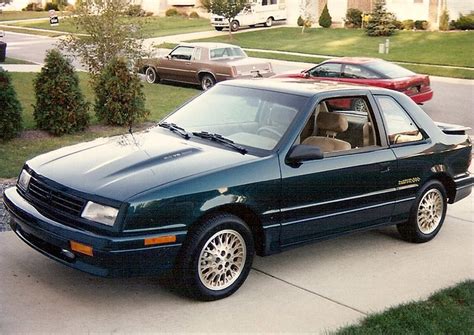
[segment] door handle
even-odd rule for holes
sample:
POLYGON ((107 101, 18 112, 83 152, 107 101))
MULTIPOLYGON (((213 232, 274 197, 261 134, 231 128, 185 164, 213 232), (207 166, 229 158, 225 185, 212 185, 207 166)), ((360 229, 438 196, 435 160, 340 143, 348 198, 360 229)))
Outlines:
POLYGON ((380 166, 380 172, 383 173, 387 173, 391 171, 390 164, 388 163, 382 163, 378 166, 380 166))
POLYGON ((186 65, 191 65, 191 62, 186 62, 186 65))

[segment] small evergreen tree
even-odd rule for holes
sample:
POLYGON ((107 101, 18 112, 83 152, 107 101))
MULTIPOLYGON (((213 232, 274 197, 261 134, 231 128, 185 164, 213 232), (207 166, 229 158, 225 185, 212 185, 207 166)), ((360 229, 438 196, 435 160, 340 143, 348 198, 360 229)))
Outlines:
POLYGON ((396 20, 395 15, 391 13, 386 11, 385 6, 385 0, 375 0, 374 11, 370 14, 370 18, 368 22, 366 27, 366 31, 367 35, 372 36, 389 36, 393 34, 396 28, 394 22, 396 20))
POLYGON ((79 87, 79 79, 70 61, 61 54, 58 50, 53 49, 48 51, 45 60, 45 64, 34 80, 36 104, 34 106, 34 118, 39 129, 45 130, 56 136, 83 130, 88 127, 89 117, 88 113, 89 103, 85 101, 82 93, 79 87))
POLYGON ((126 126, 131 127, 136 122, 148 116, 148 112, 145 108, 145 98, 142 84, 136 73, 130 72, 125 61, 122 59, 115 58, 104 68, 103 72, 99 75, 95 89, 96 96, 95 103, 95 111, 99 120, 110 125, 126 126))
POLYGON ((22 129, 22 108, 17 98, 9 73, 0 67, 0 140, 6 141, 18 136, 22 129))
POLYGON ((449 12, 445 9, 444 9, 440 17, 439 30, 444 31, 448 31, 449 29, 449 12))
POLYGON ((327 3, 323 9, 323 10, 319 19, 319 25, 325 28, 329 28, 331 26, 332 22, 332 18, 329 13, 327 5, 327 3))
POLYGON ((361 28, 362 24, 362 13, 363 12, 358 9, 354 8, 349 8, 348 10, 347 8, 346 16, 344 20, 345 22, 345 26, 348 28, 361 28))

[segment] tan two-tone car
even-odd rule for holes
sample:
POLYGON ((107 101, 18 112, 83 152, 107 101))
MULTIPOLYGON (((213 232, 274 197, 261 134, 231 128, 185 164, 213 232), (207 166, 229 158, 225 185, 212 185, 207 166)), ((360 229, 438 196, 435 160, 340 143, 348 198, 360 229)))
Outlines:
POLYGON ((139 71, 145 75, 148 83, 156 83, 162 81, 170 81, 200 85, 203 90, 207 90, 218 82, 226 80, 239 78, 268 77, 274 75, 271 63, 260 59, 249 58, 243 50, 239 47, 234 45, 221 43, 189 43, 176 46, 170 53, 163 57, 143 59, 139 64, 139 71))

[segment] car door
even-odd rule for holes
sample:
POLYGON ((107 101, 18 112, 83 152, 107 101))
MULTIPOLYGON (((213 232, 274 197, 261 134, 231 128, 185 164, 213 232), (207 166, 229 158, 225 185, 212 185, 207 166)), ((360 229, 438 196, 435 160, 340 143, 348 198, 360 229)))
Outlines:
POLYGON ((325 80, 334 80, 338 81, 341 76, 342 65, 339 63, 326 63, 319 65, 308 71, 309 77, 310 78, 321 78, 325 80))
POLYGON ((287 155, 280 158, 282 178, 281 220, 282 226, 280 239, 282 247, 289 246, 307 241, 389 222, 393 211, 396 194, 396 182, 391 175, 391 171, 396 168, 397 163, 393 152, 388 146, 384 136, 380 136, 380 126, 381 118, 371 95, 339 97, 337 98, 345 103, 333 103, 334 108, 327 108, 330 99, 321 99, 303 129, 295 141, 295 145, 311 143, 310 138, 318 138, 324 140, 324 136, 333 136, 337 143, 351 141, 348 149, 337 151, 326 151, 322 159, 305 161, 298 165, 288 164, 287 155), (320 124, 320 113, 336 113, 343 116, 332 123, 340 124, 347 121, 347 129, 331 129, 328 124, 326 134, 320 133, 324 127, 320 124), (362 124, 360 136, 366 136, 367 124, 371 127, 371 141, 365 141, 356 138, 343 140, 337 139, 352 126, 354 135, 358 126, 362 124), (349 99, 363 100, 366 105, 367 120, 360 119, 364 116, 356 111, 352 111, 345 102, 349 99), (311 121, 316 123, 311 130, 311 121), (360 120, 355 122, 355 116, 360 120), (364 143, 361 147, 358 143, 364 143))
POLYGON ((193 82, 191 79, 195 72, 191 68, 192 62, 192 58, 195 48, 190 46, 178 46, 169 53, 165 58, 161 59, 158 65, 157 70, 159 75, 161 79, 174 81, 185 82, 193 82))

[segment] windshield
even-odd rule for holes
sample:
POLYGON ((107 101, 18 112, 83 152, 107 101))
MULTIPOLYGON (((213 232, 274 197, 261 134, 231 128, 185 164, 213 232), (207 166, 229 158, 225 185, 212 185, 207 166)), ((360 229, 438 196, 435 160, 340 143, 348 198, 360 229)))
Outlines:
POLYGON ((297 114, 306 103, 307 98, 295 95, 256 89, 218 85, 188 103, 164 120, 164 122, 173 123, 189 132, 204 132, 221 135, 239 145, 261 149, 270 150, 274 149, 287 130, 297 114))
POLYGON ((215 48, 210 50, 210 58, 213 59, 225 58, 242 57, 246 57, 246 55, 242 49, 237 47, 224 47, 222 48, 215 48))
POLYGON ((376 61, 372 62, 366 64, 366 67, 374 71, 383 75, 384 77, 392 79, 411 76, 415 75, 415 73, 398 65, 388 62, 381 60, 376 61))

